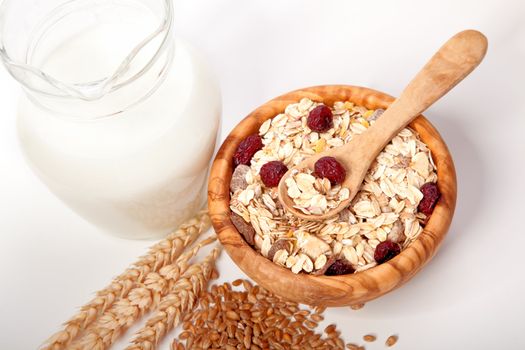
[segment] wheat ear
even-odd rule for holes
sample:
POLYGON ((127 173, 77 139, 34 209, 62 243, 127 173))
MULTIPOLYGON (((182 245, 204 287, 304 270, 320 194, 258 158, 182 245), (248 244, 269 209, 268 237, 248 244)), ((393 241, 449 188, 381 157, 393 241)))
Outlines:
POLYGON ((200 242, 190 250, 184 253, 178 258, 174 264, 166 266, 160 269, 159 273, 153 272, 148 274, 145 279, 144 283, 131 290, 126 298, 119 300, 94 323, 88 328, 84 335, 70 346, 71 349, 107 349, 120 337, 123 332, 145 313, 156 307, 164 296, 167 295, 180 278, 183 275, 193 267, 189 265, 189 261, 202 247, 215 241, 217 237, 213 236, 200 242))
POLYGON ((220 248, 215 248, 201 263, 193 265, 186 271, 180 280, 175 283, 171 292, 162 299, 158 309, 152 317, 147 321, 145 326, 137 332, 135 337, 126 350, 155 350, 160 340, 172 329, 178 326, 185 314, 193 310, 197 303, 200 293, 206 289, 209 281, 213 273, 216 259, 220 252, 220 248))
POLYGON ((210 219, 206 211, 202 211, 193 218, 184 223, 174 232, 150 248, 147 254, 143 256, 122 274, 116 277, 109 286, 97 292, 96 297, 81 308, 77 314, 64 324, 64 328, 49 338, 42 346, 41 350, 60 350, 64 349, 118 300, 126 297, 130 291, 142 282, 152 272, 156 272, 170 264, 181 255, 185 248, 196 240, 202 232, 210 227, 210 219))

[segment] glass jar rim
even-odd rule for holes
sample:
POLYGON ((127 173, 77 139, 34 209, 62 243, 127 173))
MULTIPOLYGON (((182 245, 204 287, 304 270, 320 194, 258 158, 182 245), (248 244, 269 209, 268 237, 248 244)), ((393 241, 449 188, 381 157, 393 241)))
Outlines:
MULTIPOLYGON (((173 0, 161 0, 164 6, 164 16, 155 30, 150 33, 131 50, 124 58, 113 73, 102 79, 77 83, 67 83, 26 62, 13 59, 9 53, 4 40, 6 28, 4 18, 9 12, 9 7, 18 0, 2 0, 0 4, 0 57, 11 75, 25 87, 31 91, 53 97, 74 98, 90 101, 96 100, 133 82, 139 78, 153 66, 166 49, 173 30, 173 0), (143 48, 155 39, 161 39, 153 54, 140 70, 124 80, 119 81, 119 77, 123 74, 143 48), (22 77, 27 74, 51 87, 53 91, 41 89, 22 77)), ((60 6, 67 5, 80 0, 70 0, 60 6)))

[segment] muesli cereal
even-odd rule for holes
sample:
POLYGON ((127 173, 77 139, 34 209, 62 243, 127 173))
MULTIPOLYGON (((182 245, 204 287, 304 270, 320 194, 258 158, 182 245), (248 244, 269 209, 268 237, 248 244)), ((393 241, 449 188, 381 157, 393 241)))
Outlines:
MULTIPOLYGON (((339 147, 350 141, 355 135, 363 133, 382 114, 383 110, 369 110, 349 102, 336 102, 332 107, 304 98, 300 102, 288 105, 284 112, 266 121, 259 129, 259 135, 250 135, 236 152, 235 161, 241 169, 235 171, 235 182, 232 186, 230 207, 236 218, 236 226, 240 226, 238 219, 250 224, 254 231, 253 247, 264 256, 296 273, 326 274, 333 275, 363 271, 392 258, 416 239, 439 198, 439 190, 435 184, 437 180, 436 170, 429 150, 414 130, 405 127, 381 152, 369 170, 360 189, 349 207, 334 217, 321 222, 299 219, 283 209, 278 199, 276 186, 286 170, 298 164, 306 158, 334 147, 339 147), (249 162, 242 149, 246 149, 250 156, 249 162)), ((288 193, 298 207, 306 213, 321 214, 333 207, 349 195, 340 184, 322 176, 317 176, 313 171, 297 172, 287 179, 288 193)), ((253 236, 245 234, 250 242, 253 236)))
POLYGON ((307 215, 321 215, 334 208, 338 207, 341 202, 349 198, 350 192, 348 188, 341 187, 339 184, 332 186, 331 182, 326 177, 320 178, 314 176, 311 170, 307 169, 301 171, 293 170, 290 175, 285 181, 288 196, 294 201, 294 207, 300 210, 307 215))

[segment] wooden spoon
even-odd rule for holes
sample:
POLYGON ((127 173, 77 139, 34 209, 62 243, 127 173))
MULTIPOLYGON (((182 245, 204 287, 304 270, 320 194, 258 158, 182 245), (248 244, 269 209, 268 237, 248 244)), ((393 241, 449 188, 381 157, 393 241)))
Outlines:
POLYGON ((280 181, 278 189, 278 197, 284 208, 300 218, 310 220, 323 220, 334 216, 348 206, 357 193, 370 166, 379 154, 390 141, 394 137, 414 119, 466 77, 482 61, 487 49, 487 38, 481 33, 474 30, 466 30, 455 35, 444 44, 408 85, 398 99, 394 101, 375 123, 362 134, 356 136, 348 143, 343 146, 329 150, 306 159, 286 173, 280 181), (350 196, 336 207, 321 215, 306 214, 294 207, 293 199, 288 196, 285 181, 293 170, 313 169, 315 162, 322 157, 327 156, 335 157, 346 169, 346 177, 342 185, 350 190, 350 196))

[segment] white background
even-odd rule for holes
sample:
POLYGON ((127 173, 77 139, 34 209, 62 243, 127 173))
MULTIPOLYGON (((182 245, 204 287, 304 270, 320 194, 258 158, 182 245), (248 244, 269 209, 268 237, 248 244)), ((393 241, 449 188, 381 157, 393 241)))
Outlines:
MULTIPOLYGON (((176 28, 179 35, 204 52, 220 79, 224 98, 223 138, 242 117, 268 99, 292 89, 319 84, 344 83, 367 86, 395 95, 440 45, 455 32, 468 28, 477 28, 487 35, 490 45, 485 61, 472 75, 426 113, 448 143, 457 167, 459 186, 457 211, 448 237, 434 260, 407 285, 358 311, 343 308, 327 311, 328 322, 337 322, 347 341, 357 341, 368 332, 375 332, 381 340, 366 349, 382 349, 385 337, 395 332, 401 337, 396 349, 525 349, 525 238, 524 219, 525 91, 525 3, 521 0, 360 1, 186 0, 176 2, 176 28)), ((79 307, 145 250, 153 242, 121 240, 105 235, 70 211, 39 182, 24 162, 15 136, 15 110, 20 88, 4 69, 0 71, 0 350, 34 349, 79 307)), ((220 261, 221 279, 232 280, 242 275, 224 253, 220 261)))

